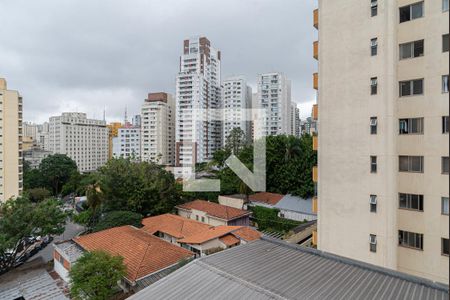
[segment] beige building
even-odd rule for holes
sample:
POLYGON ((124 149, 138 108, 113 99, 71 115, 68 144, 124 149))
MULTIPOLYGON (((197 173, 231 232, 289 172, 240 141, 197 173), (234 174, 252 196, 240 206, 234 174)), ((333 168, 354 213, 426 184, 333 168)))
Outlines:
POLYGON ((152 161, 162 165, 174 165, 175 161, 175 103, 172 95, 162 92, 157 93, 149 93, 147 98, 143 104, 141 110, 141 157, 142 161, 152 161))
POLYGON ((313 173, 318 185, 317 207, 318 211, 318 231, 314 238, 321 250, 445 283, 449 281, 449 234, 448 199, 449 195, 448 158, 449 154, 448 117, 449 112, 448 85, 449 64, 448 47, 448 0, 421 1, 413 0, 384 1, 368 0, 344 0, 329 1, 319 0, 319 7, 314 16, 315 25, 319 30, 319 42, 314 44, 314 55, 318 60, 318 74, 314 74, 314 84, 318 92, 318 102, 312 112, 318 120, 318 166, 313 173))
POLYGON ((6 80, 0 77, 0 201, 6 201, 7 199, 21 195, 23 188, 22 144, 22 112, 23 106, 21 97, 17 91, 8 90, 6 80))

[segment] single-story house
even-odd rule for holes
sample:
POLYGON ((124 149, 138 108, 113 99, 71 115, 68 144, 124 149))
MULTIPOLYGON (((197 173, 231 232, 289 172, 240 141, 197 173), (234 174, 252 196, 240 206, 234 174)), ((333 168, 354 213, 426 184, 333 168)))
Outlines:
POLYGON ((186 249, 176 246, 134 226, 127 225, 108 229, 101 231, 73 238, 72 240, 65 241, 54 244, 54 268, 61 278, 68 281, 68 273, 73 265, 85 251, 104 251, 112 255, 118 255, 123 257, 126 268, 126 275, 119 284, 124 291, 137 291, 153 283, 178 268, 180 262, 194 258, 194 253, 186 249))
POLYGON ((176 206, 179 215, 183 217, 191 219, 214 226, 226 225, 233 226, 249 226, 249 219, 251 212, 203 200, 194 200, 194 201, 176 206))

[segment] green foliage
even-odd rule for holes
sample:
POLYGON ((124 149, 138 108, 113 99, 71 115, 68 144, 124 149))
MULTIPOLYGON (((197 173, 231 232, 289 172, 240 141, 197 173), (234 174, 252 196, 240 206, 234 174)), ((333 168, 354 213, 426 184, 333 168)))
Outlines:
POLYGON ((94 184, 97 180, 95 173, 82 174, 75 170, 71 175, 68 181, 64 184, 60 193, 64 196, 71 194, 78 196, 85 196, 89 186, 94 184))
POLYGON ((34 188, 26 191, 26 193, 30 201, 35 202, 40 202, 51 197, 51 192, 48 190, 44 188, 34 188))
POLYGON ((118 290, 117 282, 123 278, 127 272, 121 256, 112 256, 107 253, 99 251, 94 251, 92 252, 86 252, 78 259, 69 272, 70 282, 70 293, 73 299, 105 300, 110 299, 118 290))
POLYGON ((93 211, 90 209, 88 209, 76 214, 73 215, 73 220, 74 222, 84 226, 87 227, 90 225, 93 218, 93 211))
POLYGON ((245 135, 244 131, 239 127, 234 127, 236 128, 233 128, 228 136, 225 141, 225 150, 236 155, 247 145, 247 138, 245 135))
POLYGON ((23 176, 24 190, 26 190, 43 187, 44 186, 43 181, 42 175, 39 169, 32 169, 30 166, 29 162, 25 161, 24 160, 23 167, 23 176))
POLYGON ((278 217, 279 210, 263 207, 257 206, 248 208, 253 212, 252 219, 256 222, 258 226, 258 230, 263 231, 273 231, 277 232, 286 233, 293 228, 301 224, 302 222, 295 221, 282 218, 278 217))
POLYGON ((42 160, 39 169, 44 182, 42 187, 47 187, 53 191, 53 195, 58 195, 60 192, 63 185, 66 184, 74 173, 74 172, 78 172, 76 164, 72 159, 65 155, 59 154, 55 154, 49 156, 42 160))
POLYGON ((126 225, 132 225, 136 227, 141 227, 141 223, 143 216, 140 214, 128 211, 112 211, 106 213, 100 220, 93 229, 93 232, 104 230, 110 228, 126 225))
POLYGON ((175 180, 172 174, 166 171, 160 166, 153 163, 144 162, 136 163, 126 159, 121 158, 119 159, 112 159, 103 167, 98 171, 98 184, 103 195, 102 207, 104 211, 113 211, 122 210, 136 212, 145 215, 155 215, 163 213, 170 212, 180 201, 178 194, 175 187, 175 180))
POLYGON ((0 274, 7 271, 12 268, 16 260, 20 260, 31 245, 26 242, 26 238, 32 236, 42 236, 60 234, 64 232, 64 227, 67 215, 62 211, 60 202, 54 199, 47 199, 37 203, 32 203, 29 199, 22 197, 23 198, 10 199, 0 204, 0 274))

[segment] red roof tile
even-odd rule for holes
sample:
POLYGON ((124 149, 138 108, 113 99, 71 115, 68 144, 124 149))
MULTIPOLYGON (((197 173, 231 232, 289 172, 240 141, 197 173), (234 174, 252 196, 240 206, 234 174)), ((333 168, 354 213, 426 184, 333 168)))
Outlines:
POLYGON ((176 238, 182 238, 201 232, 208 230, 211 226, 197 221, 185 218, 180 216, 169 214, 160 215, 143 219, 141 223, 145 226, 142 229, 152 234, 158 232, 162 232, 172 236, 176 238))
POLYGON ((266 204, 271 205, 276 205, 284 196, 285 195, 274 193, 264 192, 260 192, 249 196, 249 200, 252 202, 257 202, 266 204))
POLYGON ((239 244, 240 240, 233 235, 231 234, 229 234, 224 236, 220 238, 219 238, 221 242, 223 242, 225 245, 230 246, 234 245, 239 244))
POLYGON ((232 232, 233 235, 239 238, 248 242, 251 241, 260 239, 262 235, 261 233, 251 228, 244 226, 239 229, 232 232))
POLYGON ((209 215, 215 217, 225 220, 230 220, 247 215, 251 214, 251 212, 215 203, 203 200, 197 200, 176 206, 179 208, 187 210, 191 210, 193 209, 205 212, 209 215))
POLYGON ((131 226, 121 226, 73 238, 73 240, 84 249, 88 251, 101 250, 113 255, 121 255, 124 259, 124 263, 127 269, 127 280, 134 281, 175 264, 181 260, 192 257, 193 253, 183 248, 174 245, 150 234, 144 231, 131 226))
POLYGON ((201 244, 211 240, 225 236, 229 234, 232 234, 237 237, 242 239, 247 241, 255 239, 259 239, 260 235, 257 231, 245 226, 227 226, 223 225, 221 226, 214 227, 206 231, 178 240, 178 242, 182 243, 191 244, 201 244))

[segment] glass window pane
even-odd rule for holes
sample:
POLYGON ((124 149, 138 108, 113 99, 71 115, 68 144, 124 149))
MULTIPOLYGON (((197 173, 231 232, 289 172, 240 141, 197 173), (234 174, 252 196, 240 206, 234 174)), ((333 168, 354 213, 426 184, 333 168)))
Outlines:
POLYGON ((407 82, 400 82, 400 96, 406 96, 411 95, 411 84, 408 80, 407 82))
POLYGON ((422 40, 420 41, 418 41, 414 42, 414 57, 418 57, 423 56, 424 50, 424 41, 422 40))
POLYGON ((423 94, 423 80, 414 80, 413 83, 413 93, 414 95, 418 95, 423 94))
POLYGON ((408 157, 406 156, 400 156, 399 159, 399 170, 402 171, 408 171, 408 157))
POLYGON ((417 156, 411 156, 410 159, 411 167, 411 171, 416 172, 421 172, 422 170, 422 162, 421 157, 417 156))
POLYGON ((441 200, 442 204, 441 209, 441 213, 447 215, 449 214, 449 198, 447 197, 442 197, 441 200))
POLYGON ((447 174, 449 173, 449 157, 442 157, 442 173, 447 174))
POLYGON ((406 194, 400 193, 399 196, 399 207, 402 208, 407 208, 406 194))
POLYGON ((400 45, 400 59, 403 59, 410 58, 412 53, 412 45, 411 43, 408 43, 400 45))
POLYGON ((442 44, 443 52, 448 52, 449 50, 449 34, 446 34, 442 36, 442 44))
POLYGON ((443 76, 442 77, 442 92, 444 93, 448 93, 449 91, 449 75, 445 75, 443 76))
POLYGON ((404 22, 409 21, 411 16, 410 13, 410 6, 404 6, 406 7, 402 7, 399 9, 400 15, 400 23, 404 22))
POLYGON ((413 4, 411 7, 411 12, 412 18, 410 19, 414 19, 419 18, 423 16, 423 2, 419 2, 421 3, 413 4))

